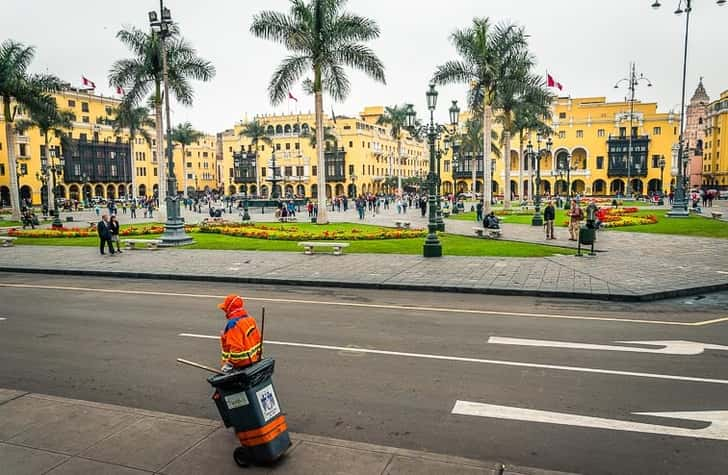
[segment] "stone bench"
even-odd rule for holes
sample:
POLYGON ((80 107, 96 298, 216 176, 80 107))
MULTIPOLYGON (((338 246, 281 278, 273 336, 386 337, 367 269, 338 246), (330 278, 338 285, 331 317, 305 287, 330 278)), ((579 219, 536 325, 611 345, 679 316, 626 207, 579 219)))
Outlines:
POLYGON ((351 244, 344 242, 323 242, 298 242, 298 246, 304 247, 304 254, 309 255, 313 255, 315 247, 326 248, 333 248, 333 255, 343 255, 343 248, 347 247, 351 244))
POLYGON ((712 211, 711 212, 711 217, 714 219, 718 219, 722 218, 723 214, 722 212, 712 211))
POLYGON ((13 242, 17 239, 16 237, 4 236, 0 236, 0 242, 2 242, 2 247, 11 247, 13 246, 13 242))
POLYGON ((297 218, 294 216, 289 216, 285 217, 282 217, 278 218, 278 221, 281 222, 297 222, 297 218))
POLYGON ((478 227, 473 227, 472 229, 475 234, 479 237, 487 237, 493 239, 498 238, 502 236, 502 229, 493 229, 478 227))
POLYGON ((395 221, 395 224, 396 228, 400 229, 404 228, 405 229, 410 229, 411 227, 411 222, 409 221, 405 221, 397 220, 399 221, 395 221))
POLYGON ((152 250, 157 250, 162 242, 162 240, 152 239, 124 239, 123 242, 125 246, 125 250, 141 249, 136 247, 136 244, 142 244, 146 245, 145 249, 152 250))

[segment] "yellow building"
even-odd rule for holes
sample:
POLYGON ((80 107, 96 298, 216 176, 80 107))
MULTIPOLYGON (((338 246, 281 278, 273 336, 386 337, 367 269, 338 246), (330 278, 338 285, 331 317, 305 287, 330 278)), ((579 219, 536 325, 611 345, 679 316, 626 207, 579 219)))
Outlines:
POLYGON ((706 134, 706 140, 703 161, 703 185, 707 188, 725 189, 728 184, 728 89, 720 94, 720 98, 710 103, 708 107, 708 114, 706 134))
MULTIPOLYGON (((247 193, 266 197, 272 195, 274 183, 285 196, 316 196, 319 176, 316 148, 311 140, 315 118, 312 113, 285 115, 262 115, 255 118, 265 126, 271 145, 259 141, 257 154, 249 138, 241 135, 244 126, 242 122, 222 134, 222 162, 223 178, 228 193, 247 193)), ((426 148, 424 143, 413 139, 405 132, 399 142, 391 136, 390 127, 376 124, 383 111, 383 107, 367 107, 357 118, 337 116, 335 121, 331 118, 325 118, 324 125, 337 140, 326 143, 326 196, 346 195, 352 197, 360 194, 393 191, 397 187, 387 186, 386 181, 388 177, 405 179, 409 177, 425 176, 427 168, 426 148)))
POLYGON ((221 168, 218 164, 216 151, 217 139, 216 135, 204 135, 197 142, 185 147, 183 160, 183 152, 181 144, 175 142, 173 153, 175 169, 175 173, 180 191, 186 192, 186 196, 194 196, 196 192, 205 193, 214 190, 218 190, 222 184, 221 168))

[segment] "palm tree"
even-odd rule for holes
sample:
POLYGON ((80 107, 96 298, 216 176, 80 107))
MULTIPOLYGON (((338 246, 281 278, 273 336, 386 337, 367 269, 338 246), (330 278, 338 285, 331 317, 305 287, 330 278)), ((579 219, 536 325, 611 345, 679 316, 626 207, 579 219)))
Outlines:
MULTIPOLYGON (((338 148, 338 138, 334 131, 335 129, 327 125, 324 129, 323 137, 324 147, 324 151, 329 149, 332 143, 335 149, 338 148)), ((316 127, 311 127, 310 132, 302 133, 303 137, 309 137, 309 143, 312 148, 316 148, 318 136, 316 132, 316 127)))
MULTIPOLYGON (((462 155, 469 154, 471 158, 471 168, 472 175, 471 192, 474 199, 476 195, 477 165, 477 156, 482 154, 483 138, 483 132, 482 119, 475 114, 465 122, 465 126, 463 131, 459 138, 461 143, 460 148, 462 155)), ((491 130, 491 153, 497 157, 500 157, 500 150, 497 145, 498 139, 498 135, 495 130, 491 130)), ((489 164, 484 153, 483 156, 483 169, 489 164)), ((455 179, 453 179, 453 190, 455 190, 455 179)))
MULTIPOLYGON (((160 37, 155 33, 149 33, 130 26, 117 32, 117 38, 129 48, 133 54, 132 58, 117 60, 111 67, 108 77, 110 86, 125 88, 126 92, 126 100, 133 104, 138 105, 151 94, 150 101, 155 112, 156 136, 156 152, 159 162, 159 196, 160 204, 165 199, 166 181, 166 157, 164 153, 164 144, 162 111, 163 99, 162 88, 163 74, 160 37)), ((190 80, 210 81, 215 75, 215 68, 210 62, 197 56, 195 49, 181 37, 177 25, 172 25, 169 36, 165 41, 169 87, 178 102, 188 106, 193 103, 193 91, 190 80)))
MULTIPOLYGON (((126 131, 129 133, 132 152, 132 157, 136 137, 141 136, 151 148, 152 142, 152 138, 147 129, 155 128, 155 122, 150 116, 150 110, 146 107, 139 107, 135 106, 125 99, 114 111, 114 118, 112 124, 115 135, 119 136, 126 131)), ((132 190, 131 196, 134 200, 137 192, 136 177, 136 167, 132 165, 132 190)))
MULTIPOLYGON (((408 111, 414 106, 406 103, 400 106, 385 107, 384 114, 377 119, 377 125, 390 125, 390 135, 397 143, 397 161, 399 162, 402 158, 401 142, 402 138, 402 132, 406 129, 407 115, 408 111)), ((402 192, 401 174, 397 173, 397 181, 398 193, 402 192)), ((393 176, 393 160, 391 154, 389 160, 389 175, 393 176)))
POLYGON ((190 122, 187 122, 180 124, 172 130, 172 141, 180 144, 182 149, 182 163, 183 183, 184 195, 186 199, 188 197, 186 165, 186 147, 197 141, 205 135, 202 132, 195 130, 190 122))
MULTIPOLYGON (((292 86, 309 72, 313 74, 311 89, 315 97, 315 123, 318 144, 324 142, 323 90, 327 91, 334 100, 343 100, 349 93, 350 85, 344 67, 348 66, 362 71, 377 81, 385 82, 383 65, 374 52, 364 42, 376 39, 381 31, 375 21, 342 10, 347 0, 290 0, 290 9, 287 14, 273 11, 264 11, 254 16, 250 30, 255 36, 281 43, 290 51, 291 55, 285 58, 273 74, 268 87, 271 102, 276 105, 286 99, 292 86)), ((318 223, 329 223, 326 212, 325 163, 324 147, 318 147, 318 223)))
MULTIPOLYGON (((256 118, 252 121, 245 124, 239 135, 243 137, 247 137, 251 142, 255 150, 256 158, 259 156, 259 143, 262 142, 272 147, 273 139, 268 135, 266 123, 262 122, 256 118)), ((260 175, 256 172, 256 189, 259 194, 260 192, 260 175)))
MULTIPOLYGON (((468 97, 471 109, 480 109, 483 114, 483 150, 490 150, 492 123, 492 107, 495 102, 500 82, 507 78, 508 64, 528 49, 523 29, 512 24, 504 23, 492 26, 487 18, 473 18, 471 26, 454 32, 450 37, 461 59, 449 61, 438 67, 433 77, 434 82, 441 84, 465 83, 469 86, 468 97)), ((491 167, 487 166, 487 157, 484 157, 484 211, 490 213, 492 189, 491 167)))
MULTIPOLYGON (((18 133, 22 133, 30 128, 38 128, 44 140, 44 162, 50 165, 50 143, 49 134, 52 133, 61 140, 64 149, 67 149, 70 145, 69 135, 65 132, 72 128, 72 124, 76 117, 73 112, 66 110, 62 111, 57 108, 55 98, 53 98, 54 108, 43 108, 31 110, 29 119, 21 119, 16 122, 15 128, 18 133)), ((55 210, 55 173, 54 180, 46 182, 46 193, 48 206, 50 210, 55 210)), ((59 227, 60 221, 54 223, 54 227, 59 227)))
POLYGON ((61 89, 61 82, 56 76, 45 74, 29 74, 28 69, 35 55, 35 48, 12 40, 4 40, 0 46, 0 97, 2 101, 2 111, 5 124, 5 130, 10 180, 10 198, 13 220, 20 219, 20 205, 18 179, 16 173, 16 160, 14 120, 20 107, 31 113, 41 111, 51 111, 55 109, 55 100, 49 93, 61 89))

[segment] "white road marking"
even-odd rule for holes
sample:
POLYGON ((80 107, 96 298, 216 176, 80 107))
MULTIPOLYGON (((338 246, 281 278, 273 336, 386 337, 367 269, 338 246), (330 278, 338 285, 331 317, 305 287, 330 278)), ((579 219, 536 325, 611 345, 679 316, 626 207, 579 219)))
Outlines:
POLYGON ((0 321, 3 321, 7 319, 4 317, 0 317, 0 321))
MULTIPOLYGON (((636 377, 654 379, 685 381, 728 385, 728 380, 650 373, 633 372, 559 365, 552 365, 533 363, 486 359, 440 355, 413 353, 362 348, 358 348, 279 341, 265 340, 264 344, 346 352, 375 354, 393 356, 475 363, 516 367, 522 367, 602 374, 636 377)), ((219 340, 219 336, 187 333, 181 333, 177 336, 219 340)))
POLYGON ((704 353, 705 349, 716 350, 728 350, 728 346, 709 344, 704 343, 679 340, 669 341, 618 341, 615 343, 622 343, 662 347, 660 348, 645 348, 610 345, 579 343, 548 340, 542 340, 526 339, 492 336, 488 339, 488 343, 493 344, 539 347, 594 350, 613 351, 647 353, 673 355, 698 355, 704 353))
MULTIPOLYGON (((485 315, 499 317, 518 317, 616 322, 625 323, 661 325, 688 326, 696 326, 709 324, 704 322, 687 322, 656 320, 644 320, 614 317, 607 317, 585 316, 501 311, 436 307, 429 307, 405 305, 369 304, 360 303, 293 299, 251 297, 245 297, 246 301, 285 303, 312 305, 322 305, 348 307, 388 309, 393 310, 426 312, 485 315)), ((71 291, 91 292, 117 294, 160 296, 214 299, 222 299, 226 295, 219 295, 184 293, 132 290, 108 289, 27 284, 0 283, 0 287, 71 291)), ((728 320, 726 316, 723 320, 708 321, 712 323, 728 320)))
POLYGON ((488 404, 457 400, 452 410, 452 414, 475 416, 511 420, 553 424, 642 433, 728 441, 728 411, 661 412, 632 413, 633 414, 694 421, 709 422, 708 426, 701 429, 694 429, 659 425, 562 413, 488 404))

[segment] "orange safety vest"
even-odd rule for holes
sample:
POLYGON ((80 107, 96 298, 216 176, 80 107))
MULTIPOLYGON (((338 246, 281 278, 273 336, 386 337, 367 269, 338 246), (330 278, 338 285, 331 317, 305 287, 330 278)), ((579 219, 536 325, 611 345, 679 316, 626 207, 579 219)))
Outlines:
POLYGON ((261 354, 261 337, 254 319, 248 315, 244 309, 239 309, 231 312, 228 316, 228 321, 226 326, 221 335, 221 356, 222 364, 229 363, 235 367, 242 368, 250 365, 260 360, 261 354))

